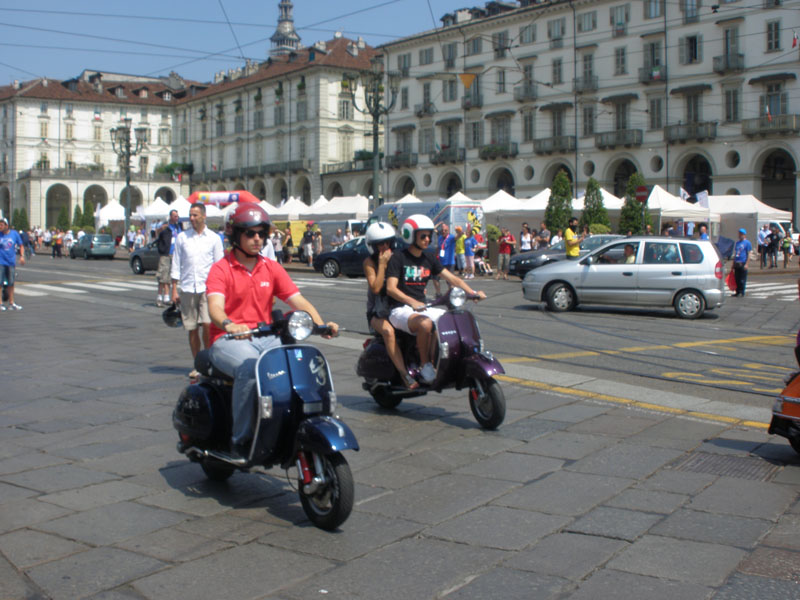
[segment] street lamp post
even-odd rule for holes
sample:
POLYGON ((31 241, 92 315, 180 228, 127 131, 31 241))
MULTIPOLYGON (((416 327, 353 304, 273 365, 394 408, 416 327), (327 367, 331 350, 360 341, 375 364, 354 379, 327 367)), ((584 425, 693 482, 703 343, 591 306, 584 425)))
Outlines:
POLYGON ((127 244, 127 236, 131 211, 131 191, 130 187, 131 171, 131 157, 139 154, 142 150, 146 141, 146 127, 135 127, 135 140, 132 147, 131 130, 132 119, 128 118, 124 118, 120 126, 110 130, 113 151, 119 156, 119 161, 125 172, 125 178, 126 184, 125 193, 125 212, 124 229, 121 242, 127 244))
POLYGON ((359 112, 372 115, 373 159, 372 196, 369 207, 371 212, 378 206, 379 192, 380 163, 379 142, 379 128, 381 116, 388 114, 394 106, 396 101, 399 83, 399 74, 388 72, 388 78, 390 97, 387 105, 384 101, 384 73, 383 56, 377 55, 371 61, 371 70, 363 71, 359 74, 364 91, 364 107, 359 107, 356 99, 355 88, 357 81, 357 76, 347 73, 343 77, 343 82, 347 84, 353 105, 359 112))

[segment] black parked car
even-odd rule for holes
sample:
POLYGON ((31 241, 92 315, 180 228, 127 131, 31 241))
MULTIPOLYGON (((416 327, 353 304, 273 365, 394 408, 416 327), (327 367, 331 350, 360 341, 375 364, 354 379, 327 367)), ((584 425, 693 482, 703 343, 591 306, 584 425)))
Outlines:
POLYGON ((362 265, 364 260, 370 253, 364 236, 359 236, 334 249, 322 252, 314 258, 312 264, 315 271, 322 272, 325 277, 334 278, 341 273, 351 277, 364 276, 362 265))
POLYGON ((134 274, 142 274, 149 270, 154 271, 158 269, 159 256, 157 248, 157 244, 155 241, 135 250, 130 254, 129 261, 130 266, 134 274))
MULTIPOLYGON (((509 274, 523 278, 527 272, 540 266, 566 258, 566 247, 563 239, 549 248, 520 253, 511 257, 509 267, 509 274)), ((580 248, 580 257, 590 252, 609 242, 622 237, 621 235, 597 234, 585 239, 580 248)))

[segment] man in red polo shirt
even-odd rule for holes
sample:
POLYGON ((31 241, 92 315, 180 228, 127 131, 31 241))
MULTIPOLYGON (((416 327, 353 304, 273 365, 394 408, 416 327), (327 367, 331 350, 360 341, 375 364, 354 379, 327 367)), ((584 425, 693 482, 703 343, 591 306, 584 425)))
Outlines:
MULTIPOLYGON (((274 336, 257 338, 247 337, 225 340, 225 333, 242 333, 254 328, 260 323, 271 323, 271 314, 275 296, 286 303, 293 309, 307 311, 318 326, 325 324, 314 306, 300 294, 299 290, 281 265, 258 254, 269 237, 270 224, 268 214, 255 203, 243 203, 227 218, 226 233, 232 246, 231 251, 211 267, 206 284, 210 317, 212 321, 210 358, 215 367, 234 379, 232 394, 233 410, 232 447, 235 453, 246 457, 252 437, 256 381, 255 366, 258 358, 263 351, 280 345, 280 340, 274 336)), ((328 322, 335 335, 339 331, 336 323, 328 322)))

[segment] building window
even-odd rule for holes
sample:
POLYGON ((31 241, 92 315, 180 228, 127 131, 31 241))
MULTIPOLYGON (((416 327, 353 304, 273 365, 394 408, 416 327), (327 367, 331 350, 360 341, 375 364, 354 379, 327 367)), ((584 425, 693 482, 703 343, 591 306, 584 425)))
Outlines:
POLYGON ((40 107, 40 114, 47 114, 48 112, 48 103, 46 102, 41 102, 40 107))
POLYGON ((725 113, 724 117, 726 122, 736 122, 740 121, 740 90, 737 88, 733 88, 724 90, 725 113))
POLYGON ((42 152, 38 161, 37 168, 42 169, 49 169, 50 165, 48 155, 46 152, 42 152))
POLYGON ((419 132, 419 153, 426 154, 433 152, 434 148, 434 129, 431 127, 421 128, 419 132))
POLYGON ((701 121, 701 94, 697 93, 698 94, 688 94, 685 96, 686 110, 686 123, 697 123, 701 121))
POLYGON ((400 109, 409 109, 409 87, 403 87, 400 91, 400 109))
POLYGON ((648 107, 649 119, 649 129, 654 130, 661 129, 663 126, 663 98, 654 98, 649 99, 648 107))
POLYGON ((511 117, 500 117, 498 118, 491 119, 491 144, 507 144, 511 142, 511 117))
POLYGON ((402 54, 397 56, 398 69, 402 77, 408 77, 410 72, 411 56, 410 52, 405 54, 402 54))
POLYGON ((529 142, 535 139, 534 135, 535 115, 534 111, 527 110, 522 113, 523 135, 523 142, 529 142))
POLYGON ((148 167, 149 159, 147 156, 143 156, 139 158, 139 172, 143 174, 147 173, 148 167))
POLYGON ((102 127, 100 126, 94 126, 93 131, 94 129, 93 136, 94 141, 101 141, 102 139, 102 127))
POLYGON ((578 32, 587 32, 595 30, 597 26, 597 11, 590 11, 577 15, 577 28, 578 32))
POLYGON ((559 48, 563 47, 563 40, 565 35, 566 25, 566 19, 562 17, 562 18, 552 20, 547 22, 548 28, 548 38, 550 41, 550 48, 559 48))
POLYGON ((234 133, 242 133, 244 130, 244 117, 241 113, 234 116, 234 133))
POLYGON ((256 110, 254 113, 254 128, 257 129, 263 128, 264 124, 264 115, 263 110, 256 110))
POLYGON ((43 138, 47 138, 48 136, 48 122, 44 121, 40 123, 40 137, 43 138))
POLYGON ((614 118, 615 130, 619 131, 628 129, 629 118, 629 110, 630 104, 627 102, 619 102, 614 104, 614 118))
POLYGON ((455 68, 455 61, 457 57, 457 43, 453 42, 443 45, 442 48, 443 58, 446 68, 455 68))
POLYGON ((443 87, 442 96, 444 102, 450 102, 457 101, 458 97, 458 82, 454 79, 450 80, 443 80, 443 87))
POLYGON ((506 93, 506 73, 504 69, 499 69, 497 72, 497 93, 506 93))
POLYGON ((72 153, 65 153, 65 167, 69 170, 71 170, 75 168, 75 166, 74 157, 72 153))
POLYGON ((298 148, 299 158, 303 159, 306 158, 307 153, 306 140, 306 135, 300 135, 298 142, 298 148))
POLYGON ((495 58, 504 58, 506 54, 509 45, 508 38, 508 32, 505 31, 492 34, 492 41, 495 58))
POLYGON ((644 65, 646 69, 661 65, 661 41, 656 41, 644 44, 644 65))
POLYGON ((473 121, 467 123, 467 148, 477 148, 483 145, 483 121, 473 121))
POLYGON ((699 17, 698 8, 701 0, 680 0, 680 10, 684 13, 683 20, 684 23, 690 23, 698 21, 699 17))
POLYGON ((767 31, 766 29, 767 44, 766 48, 767 52, 780 51, 780 21, 776 20, 777 21, 771 21, 766 23, 767 31))
POLYGON ((94 110, 94 119, 99 121, 102 117, 102 112, 100 107, 95 105, 94 110))
POLYGON ((702 62, 702 35, 693 35, 691 36, 686 36, 679 41, 679 60, 681 64, 693 64, 702 62))
POLYGON ((396 144, 398 153, 407 154, 411 152, 412 148, 411 131, 409 130, 403 130, 396 133, 396 144))
POLYGON ((101 155, 99 154, 94 154, 93 159, 93 163, 98 166, 102 167, 102 162, 101 155))
POLYGON ((658 18, 663 16, 664 0, 645 0, 644 11, 644 17, 647 19, 651 19, 658 18))
POLYGON ((614 49, 614 75, 623 75, 627 73, 626 51, 626 47, 619 47, 614 49))
POLYGON ((466 46, 465 53, 466 56, 473 56, 481 54, 482 50, 482 38, 478 36, 471 39, 466 42, 466 46))
POLYGON ((74 108, 73 104, 69 103, 65 104, 65 111, 66 117, 70 118, 73 117, 73 112, 74 108))
POLYGON ((275 154, 275 159, 277 163, 283 161, 284 155, 284 139, 282 135, 277 135, 275 138, 274 148, 275 154))
POLYGON ((170 145, 171 141, 170 129, 165 128, 161 128, 159 131, 159 145, 170 145))
POLYGON ((223 119, 221 119, 216 121, 216 136, 219 137, 225 135, 225 123, 223 119))
POLYGON ((200 130, 200 139, 203 140, 207 139, 207 130, 206 123, 201 123, 200 130))
POLYGON ((235 144, 235 164, 239 164, 239 165, 243 163, 243 142, 240 141, 235 144))
POLYGON ((147 108, 142 108, 140 112, 140 117, 141 121, 146 122, 148 118, 148 112, 147 108))
POLYGON ((353 107, 350 100, 342 97, 339 101, 339 120, 353 120, 354 116, 353 111, 353 107))
POLYGON ((760 114, 763 115, 769 110, 768 115, 772 115, 787 114, 788 110, 788 98, 784 90, 782 83, 773 83, 766 86, 766 94, 761 99, 761 107, 760 114))
POLYGON ((459 144, 458 135, 458 125, 452 124, 454 125, 446 125, 442 127, 442 149, 453 148, 457 148, 459 144))
POLYGON ((427 108, 431 107, 432 101, 431 86, 431 82, 425 82, 422 89, 423 93, 423 107, 427 108))
POLYGON ((187 129, 185 126, 181 128, 180 138, 182 144, 186 144, 188 140, 188 134, 187 129))
POLYGON ((584 105, 582 109, 583 124, 583 131, 582 129, 583 136, 592 136, 594 133, 595 107, 592 105, 584 105))
POLYGON ((528 24, 520 27, 519 34, 519 40, 521 44, 526 45, 534 43, 536 40, 536 28, 535 24, 528 24))
POLYGON ((551 111, 552 125, 552 137, 560 137, 564 135, 565 131, 565 110, 561 109, 558 109, 551 111))
POLYGON ((586 53, 582 57, 582 67, 584 82, 586 84, 590 84, 594 76, 593 61, 594 55, 586 53))
POLYGON ((433 63, 433 47, 419 50, 419 65, 428 65, 433 63))
POLYGON ((69 123, 65 124, 65 136, 67 140, 73 140, 74 138, 74 126, 72 123, 69 123))
POLYGON ((554 58, 552 62, 552 85, 563 84, 563 60, 560 58, 554 58))
POLYGON ((278 104, 272 112, 272 116, 275 122, 272 124, 277 125, 283 125, 286 121, 286 111, 283 110, 283 104, 278 104))
POLYGON ((303 121, 307 119, 307 100, 298 100, 296 108, 296 119, 299 121, 303 121))
POLYGON ((627 24, 630 18, 630 5, 625 5, 610 7, 610 21, 612 29, 612 33, 613 37, 625 36, 627 32, 627 24))
POLYGON ((533 75, 533 64, 525 64, 523 67, 523 79, 522 83, 527 87, 532 86, 534 80, 533 75))
POLYGON ((120 110, 120 119, 126 119, 128 116, 128 111, 127 107, 121 107, 120 110))

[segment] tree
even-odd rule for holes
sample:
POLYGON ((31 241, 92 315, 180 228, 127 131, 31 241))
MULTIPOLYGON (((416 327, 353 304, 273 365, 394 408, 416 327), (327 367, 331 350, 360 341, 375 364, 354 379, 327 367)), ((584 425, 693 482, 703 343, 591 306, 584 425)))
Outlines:
POLYGON ((601 190, 599 184, 593 177, 588 180, 584 201, 584 208, 579 222, 580 227, 599 224, 610 228, 610 221, 607 210, 604 205, 601 190))
POLYGON ((83 225, 83 214, 79 204, 76 204, 73 217, 72 226, 73 229, 80 229, 83 225))
POLYGON ((84 211, 82 224, 82 228, 90 227, 94 227, 94 204, 90 201, 86 201, 84 207, 84 211))
POLYGON ((70 227, 70 222, 68 213, 68 209, 66 206, 62 206, 57 218, 56 227, 61 230, 66 230, 70 227))
POLYGON ((17 211, 14 211, 16 215, 13 219, 13 227, 18 231, 27 231, 30 227, 26 209, 24 206, 17 211))
MULTIPOLYGON (((636 188, 645 185, 645 181, 643 177, 639 172, 635 172, 630 177, 626 188, 625 201, 620 213, 619 233, 625 235, 630 231, 637 236, 645 233, 645 228, 642 222, 642 217, 643 205, 636 200, 636 188)), ((652 224, 652 220, 645 204, 644 208, 645 218, 645 224, 652 224)))
POLYGON ((565 171, 561 170, 555 177, 551 186, 551 194, 544 215, 544 219, 550 231, 554 232, 560 229, 565 230, 572 213, 571 200, 571 186, 565 171))
MULTIPOLYGON (((19 209, 14 209, 11 218, 11 227, 17 229, 18 229, 17 225, 19 220, 19 209)), ((3 215, 6 216, 7 218, 7 215, 3 215)))

